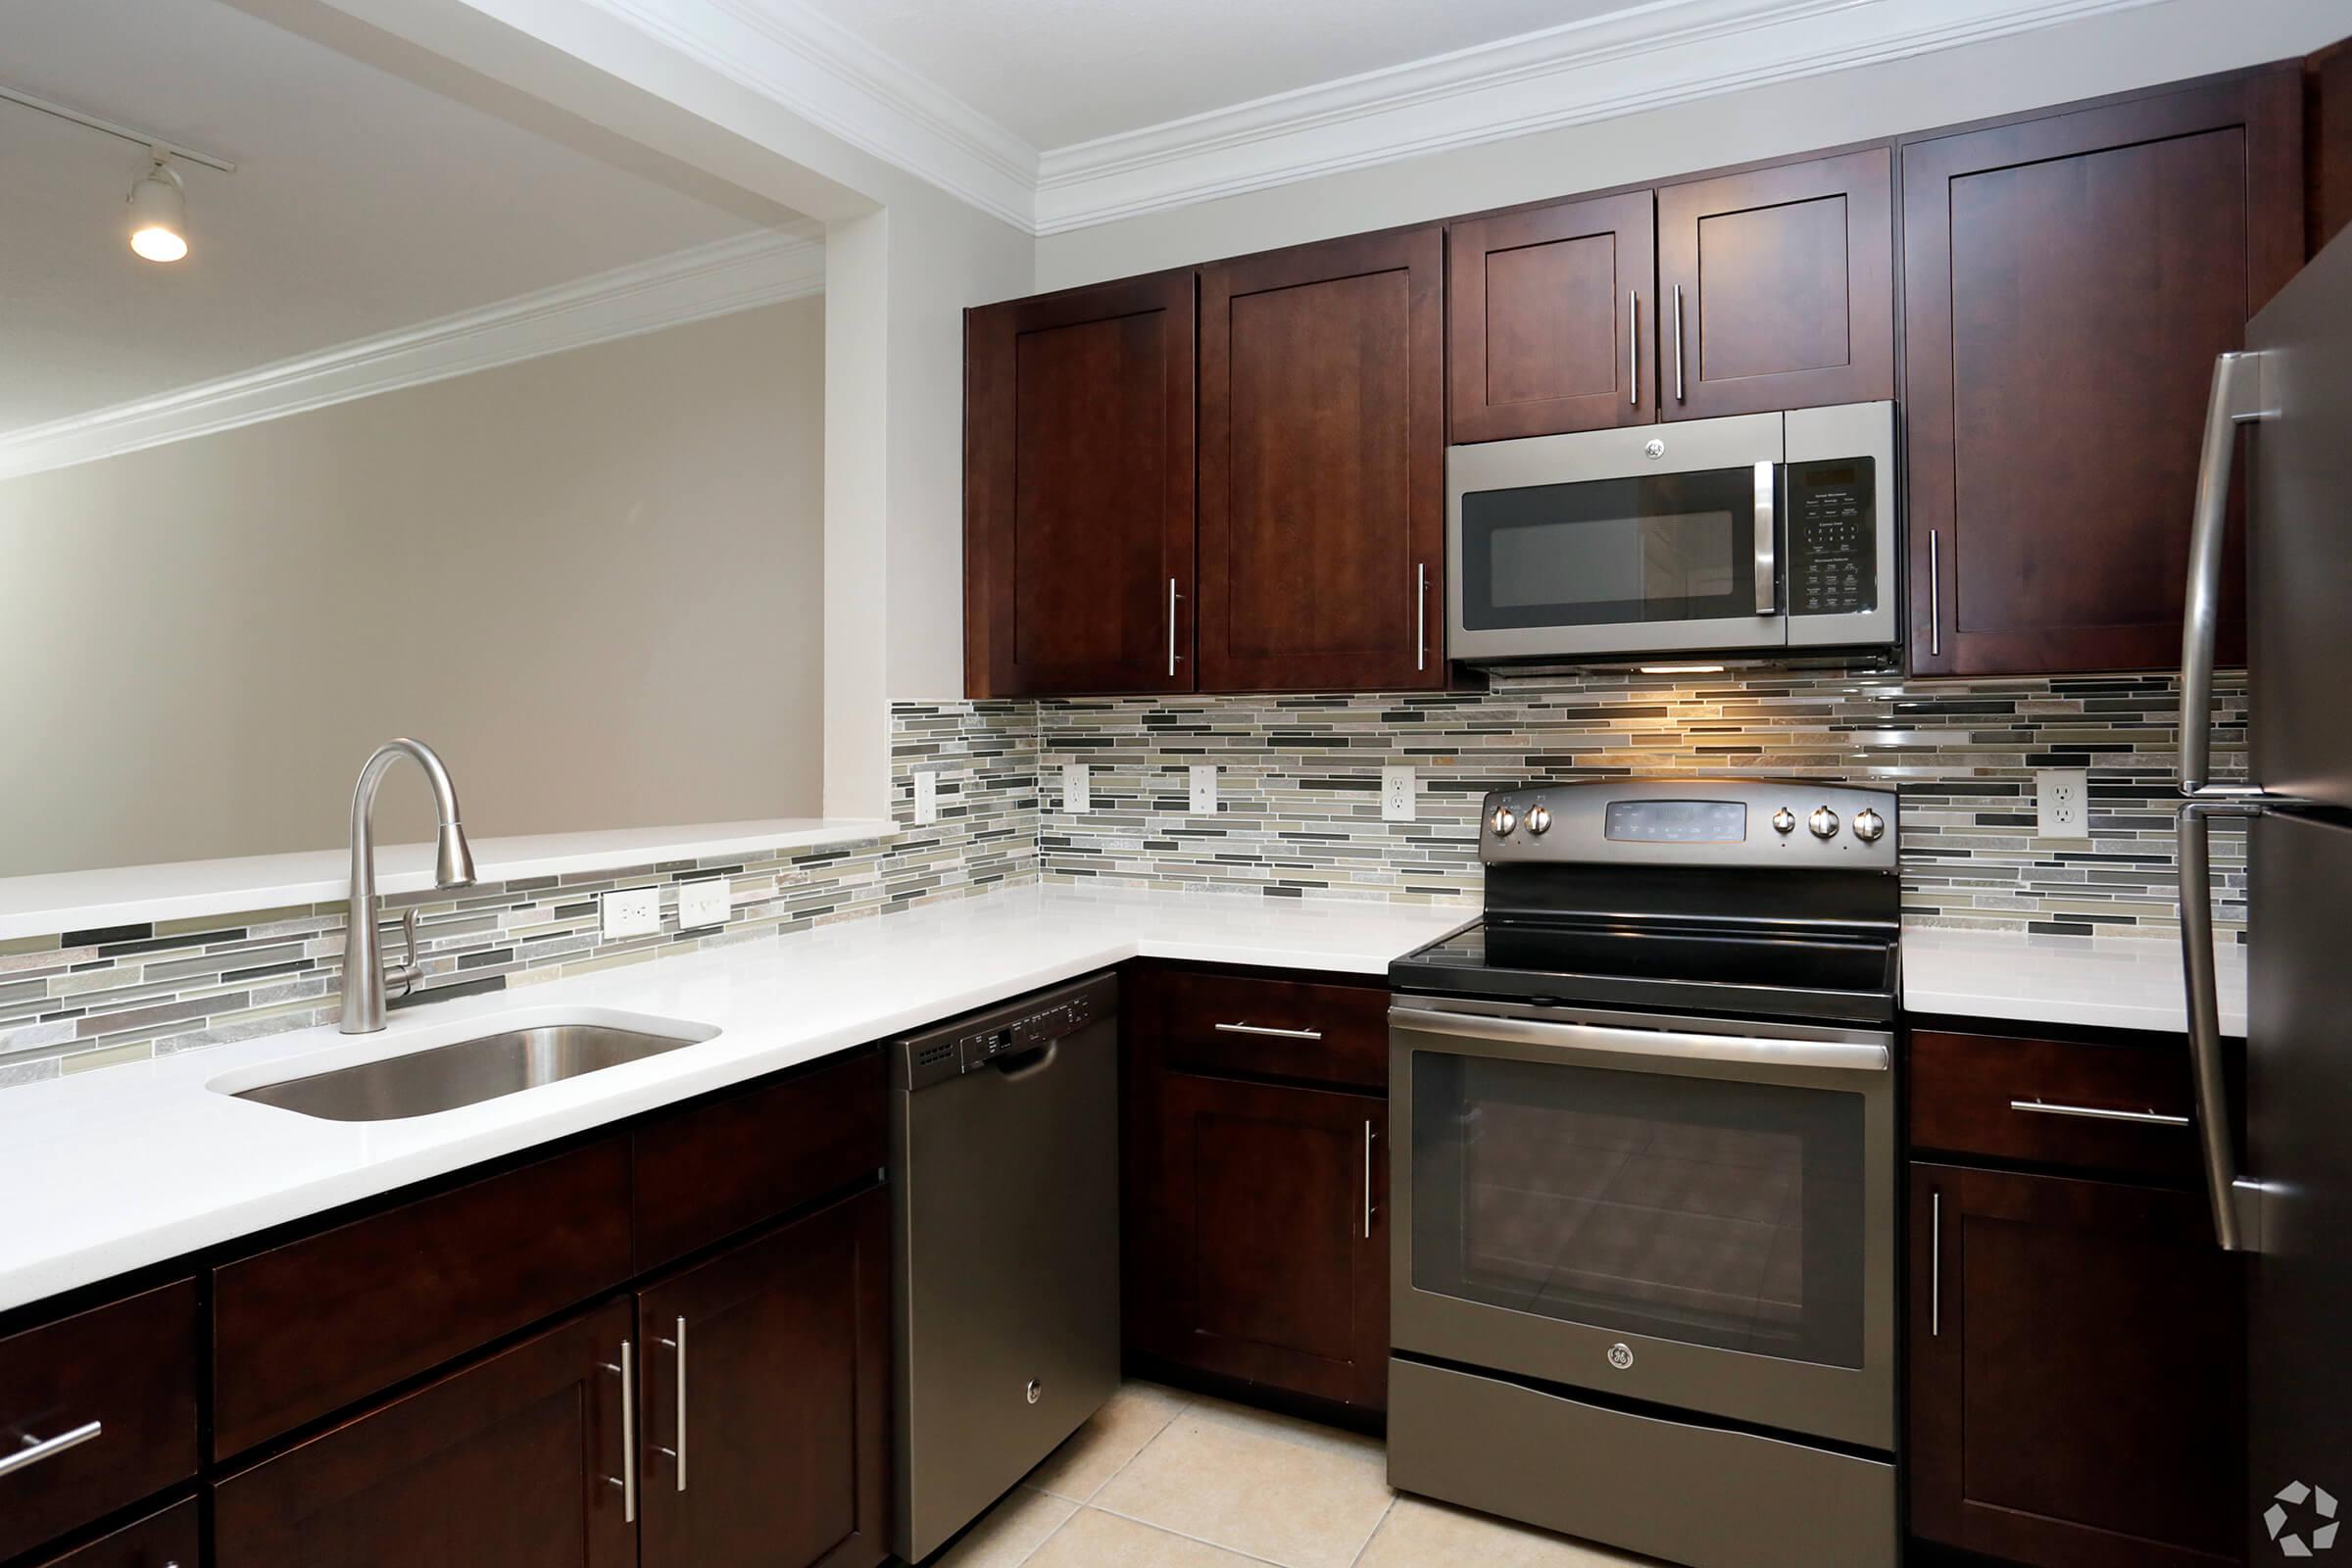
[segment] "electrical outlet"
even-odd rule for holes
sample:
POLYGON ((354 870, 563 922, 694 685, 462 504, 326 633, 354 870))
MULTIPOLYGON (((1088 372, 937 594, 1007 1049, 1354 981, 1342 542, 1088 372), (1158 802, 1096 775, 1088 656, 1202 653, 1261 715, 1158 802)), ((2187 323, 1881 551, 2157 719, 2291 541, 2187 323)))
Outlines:
POLYGON ((2081 769, 2046 769, 2035 773, 2036 794, 2037 835, 2042 838, 2082 840, 2089 837, 2087 814, 2087 772, 2081 769))
POLYGON ((1218 810, 1218 767, 1212 763, 1197 763, 1189 765, 1190 797, 1190 811, 1194 814, 1215 814, 1218 810))
POLYGON ((661 923, 661 894, 658 886, 608 891, 600 896, 602 938, 607 941, 657 932, 661 923))
POLYGON ((1092 810, 1089 764, 1081 762, 1067 762, 1062 766, 1062 809, 1072 813, 1086 813, 1092 810))
POLYGON ((1417 819, 1417 780, 1415 768, 1409 765, 1382 767, 1381 808, 1383 820, 1395 822, 1410 822, 1417 819))
POLYGON ((681 930, 722 926, 731 918, 732 903, 731 882, 723 876, 683 882, 678 885, 678 919, 681 930))
POLYGON ((928 825, 938 822, 938 805, 937 796, 938 774, 934 771, 922 770, 913 775, 914 799, 914 820, 917 825, 928 825))

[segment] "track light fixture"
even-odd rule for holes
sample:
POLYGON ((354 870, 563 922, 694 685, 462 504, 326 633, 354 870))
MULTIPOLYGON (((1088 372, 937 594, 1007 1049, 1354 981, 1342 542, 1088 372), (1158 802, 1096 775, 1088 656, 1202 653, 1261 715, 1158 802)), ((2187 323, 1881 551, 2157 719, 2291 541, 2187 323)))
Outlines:
POLYGON ((133 182, 127 200, 129 244, 134 253, 148 261, 167 264, 183 259, 188 251, 184 186, 177 172, 169 166, 169 154, 161 148, 153 149, 151 167, 133 182))

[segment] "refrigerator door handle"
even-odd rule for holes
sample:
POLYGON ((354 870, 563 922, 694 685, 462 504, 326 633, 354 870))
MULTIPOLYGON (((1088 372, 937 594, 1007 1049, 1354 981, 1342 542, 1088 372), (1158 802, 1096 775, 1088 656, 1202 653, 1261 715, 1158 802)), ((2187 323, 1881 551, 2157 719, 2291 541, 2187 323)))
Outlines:
POLYGON ((2187 1029, 2194 1081, 2194 1117, 2217 1240, 2224 1250, 2248 1250, 2249 1236, 2240 1214, 2241 1190, 2252 1186, 2239 1178, 2232 1142, 2219 1020, 2217 964, 2211 914, 2209 820, 2213 817, 2254 818, 2269 809, 2269 804, 2242 796, 2209 796, 2184 802, 2177 815, 2180 925, 2185 979, 2187 1029))
POLYGON ((2228 507, 2235 449, 2235 425, 2263 418, 2261 352, 2231 352, 2217 356, 2207 410, 2193 508, 2182 635, 2180 789, 2193 797, 2209 782, 2212 693, 2228 507))

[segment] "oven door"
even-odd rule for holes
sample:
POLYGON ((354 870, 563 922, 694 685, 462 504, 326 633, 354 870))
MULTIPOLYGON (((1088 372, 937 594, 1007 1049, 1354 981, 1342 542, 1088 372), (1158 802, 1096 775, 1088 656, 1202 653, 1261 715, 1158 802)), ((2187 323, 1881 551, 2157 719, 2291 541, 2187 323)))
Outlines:
POLYGON ((1398 996, 1392 1009, 1393 1341, 1396 1350, 1887 1451, 1893 1448, 1895 1104, 1890 1034, 1623 1014, 1398 996))
POLYGON ((1777 517, 1785 418, 1777 414, 1453 447, 1448 454, 1449 656, 1469 660, 1596 656, 1777 648, 1788 642, 1777 517))

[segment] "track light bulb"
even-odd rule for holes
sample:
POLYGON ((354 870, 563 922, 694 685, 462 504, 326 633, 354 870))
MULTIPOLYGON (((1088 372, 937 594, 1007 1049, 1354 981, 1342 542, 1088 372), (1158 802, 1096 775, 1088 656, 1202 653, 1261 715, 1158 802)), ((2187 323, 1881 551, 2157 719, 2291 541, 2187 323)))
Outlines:
POLYGON ((185 196, 180 177, 160 153, 148 171, 133 183, 127 200, 129 242, 133 252, 145 260, 162 263, 177 262, 187 254, 185 196))

